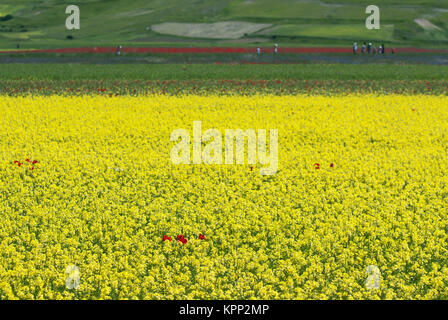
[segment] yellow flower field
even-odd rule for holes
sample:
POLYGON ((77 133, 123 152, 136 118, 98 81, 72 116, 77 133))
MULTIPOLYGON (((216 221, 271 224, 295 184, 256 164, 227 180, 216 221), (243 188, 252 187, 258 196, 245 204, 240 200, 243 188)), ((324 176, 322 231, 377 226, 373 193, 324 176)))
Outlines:
POLYGON ((204 96, 68 97, 58 96, 0 97, 0 299, 379 299, 447 299, 448 263, 448 97, 419 95, 285 96, 204 96), (173 165, 169 152, 175 144, 169 134, 178 127, 192 131, 193 121, 202 121, 202 129, 278 129, 278 172, 273 175, 260 175, 261 164, 225 165, 173 165), (366 287, 366 267, 375 265, 380 271, 380 289, 366 287), (186 243, 176 240, 177 235, 184 235, 186 243), (71 287, 66 287, 67 273, 71 278, 71 287), (164 235, 173 239, 163 241, 164 235))

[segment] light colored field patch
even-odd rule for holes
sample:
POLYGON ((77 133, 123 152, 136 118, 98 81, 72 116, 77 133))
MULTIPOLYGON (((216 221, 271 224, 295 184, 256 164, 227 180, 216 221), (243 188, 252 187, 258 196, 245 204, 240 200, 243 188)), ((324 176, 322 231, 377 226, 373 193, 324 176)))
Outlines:
POLYGON ((152 30, 158 33, 172 35, 195 38, 227 39, 238 39, 242 37, 246 34, 250 34, 261 30, 270 27, 271 24, 252 23, 248 22, 234 21, 223 21, 225 22, 207 23, 164 23, 153 25, 152 30))
POLYGON ((3 33, 3 35, 5 38, 21 40, 27 40, 31 37, 38 36, 40 36, 44 34, 43 32, 39 30, 40 31, 21 32, 17 32, 3 33))
POLYGON ((441 28, 435 25, 426 19, 424 18, 416 18, 418 19, 414 19, 414 22, 424 29, 424 30, 431 31, 443 31, 441 28))

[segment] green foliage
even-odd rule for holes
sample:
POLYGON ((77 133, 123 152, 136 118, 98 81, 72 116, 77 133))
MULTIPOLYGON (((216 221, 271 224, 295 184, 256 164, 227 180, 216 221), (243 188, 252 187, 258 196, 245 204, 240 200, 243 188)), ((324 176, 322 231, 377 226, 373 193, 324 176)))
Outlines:
POLYGON ((50 68, 44 64, 4 64, 0 76, 0 80, 10 80, 14 79, 33 80, 103 80, 107 79, 150 80, 179 80, 212 79, 216 80, 227 79, 251 80, 256 79, 268 80, 277 79, 312 80, 418 80, 445 79, 448 72, 448 66, 416 65, 390 65, 370 64, 358 65, 336 64, 259 65, 225 65, 203 64, 181 65, 177 64, 149 65, 130 64, 104 65, 54 64, 50 68))

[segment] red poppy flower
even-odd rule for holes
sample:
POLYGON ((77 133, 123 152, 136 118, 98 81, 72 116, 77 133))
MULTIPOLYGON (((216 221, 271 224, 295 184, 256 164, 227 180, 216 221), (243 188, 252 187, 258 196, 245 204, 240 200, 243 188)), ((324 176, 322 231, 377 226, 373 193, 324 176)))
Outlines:
POLYGON ((15 164, 16 164, 20 163, 17 161, 12 162, 15 164))
POLYGON ((186 244, 187 242, 187 238, 186 240, 182 234, 178 235, 178 237, 177 235, 176 240, 182 242, 180 243, 186 244))
POLYGON ((172 238, 168 236, 164 235, 163 238, 163 240, 161 241, 163 241, 167 240, 171 242, 172 240, 172 238))
POLYGON ((316 170, 319 169, 320 169, 320 164, 319 163, 315 163, 314 166, 316 170))
POLYGON ((31 161, 28 159, 24 160, 29 163, 31 161))
POLYGON ((19 167, 23 165, 21 164, 23 163, 19 162, 17 163, 19 167))
POLYGON ((37 162, 39 161, 35 160, 31 163, 34 164, 39 163, 37 162))
POLYGON ((30 170, 34 170, 34 167, 33 167, 31 168, 30 169, 30 170))
POLYGON ((333 165, 335 164, 331 163, 330 166, 332 168, 335 166, 333 165))
POLYGON ((201 240, 205 240, 205 236, 203 234, 199 234, 199 239, 201 240))

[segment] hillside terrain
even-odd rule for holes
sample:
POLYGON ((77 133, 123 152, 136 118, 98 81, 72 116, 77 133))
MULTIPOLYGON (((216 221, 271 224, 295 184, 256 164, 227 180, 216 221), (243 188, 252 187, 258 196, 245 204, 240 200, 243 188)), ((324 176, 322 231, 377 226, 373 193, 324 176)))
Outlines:
POLYGON ((0 6, 0 48, 5 49, 25 48, 123 45, 166 46, 253 45, 258 42, 269 45, 275 42, 290 46, 349 45, 353 41, 362 41, 366 40, 383 41, 399 46, 444 47, 448 46, 448 1, 424 0, 409 0, 405 1, 393 0, 378 0, 374 3, 381 8, 381 30, 366 30, 365 25, 365 1, 357 0, 324 0, 320 1, 302 0, 170 0, 166 1, 158 0, 76 0, 81 12, 81 29, 69 31, 65 29, 65 8, 74 2, 62 0, 2 0, 0 6))

